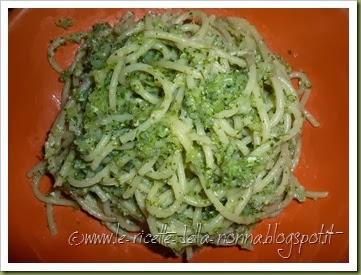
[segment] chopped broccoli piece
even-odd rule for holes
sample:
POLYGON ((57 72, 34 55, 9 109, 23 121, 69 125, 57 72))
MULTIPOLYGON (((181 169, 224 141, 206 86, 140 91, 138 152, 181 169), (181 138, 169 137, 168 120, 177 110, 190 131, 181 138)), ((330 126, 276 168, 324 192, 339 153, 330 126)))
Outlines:
POLYGON ((71 28, 69 27, 73 26, 73 19, 69 18, 61 18, 59 19, 55 22, 55 24, 56 26, 61 28, 66 29, 71 28))

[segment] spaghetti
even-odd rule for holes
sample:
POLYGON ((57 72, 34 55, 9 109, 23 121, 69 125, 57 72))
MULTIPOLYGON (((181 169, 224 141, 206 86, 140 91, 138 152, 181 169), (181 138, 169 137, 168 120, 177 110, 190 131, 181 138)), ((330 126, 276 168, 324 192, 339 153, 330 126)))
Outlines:
MULTIPOLYGON (((254 27, 242 18, 215 18, 196 10, 183 13, 148 14, 142 19, 136 22, 132 13, 127 13, 114 27, 106 23, 97 24, 89 32, 73 34, 53 40, 48 50, 49 62, 64 82, 62 108, 47 138, 44 159, 30 172, 35 196, 46 204, 49 224, 52 234, 57 232, 52 213, 52 205, 77 206, 101 221, 111 230, 126 234, 129 238, 145 226, 155 236, 165 224, 174 234, 171 242, 161 243, 179 253, 192 253, 192 247, 201 246, 199 242, 189 244, 180 241, 186 226, 188 234, 194 234, 201 224, 201 233, 211 235, 223 233, 249 232, 253 225, 265 218, 275 216, 294 199, 301 201, 308 197, 314 199, 325 197, 328 193, 305 191, 292 173, 297 164, 300 153, 301 129, 305 117, 315 127, 320 124, 305 108, 311 85, 305 74, 292 71, 282 59, 270 51, 254 27), (65 70, 54 60, 56 49, 68 43, 80 43, 79 49, 70 67, 65 70), (46 172, 54 178, 53 192, 46 195, 39 191, 39 181, 46 172), (294 88, 290 79, 299 80, 299 87, 294 88)), ((240 246, 247 247, 247 243, 239 242, 240 246)))

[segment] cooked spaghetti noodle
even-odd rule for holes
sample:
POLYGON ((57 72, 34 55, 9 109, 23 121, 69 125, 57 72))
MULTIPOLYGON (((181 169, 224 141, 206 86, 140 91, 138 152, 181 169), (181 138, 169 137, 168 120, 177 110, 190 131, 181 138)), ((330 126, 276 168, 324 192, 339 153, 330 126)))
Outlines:
MULTIPOLYGON (((55 235, 57 231, 52 214, 52 205, 78 206, 104 223, 109 229, 129 236, 145 227, 155 236, 165 226, 173 233, 171 242, 161 243, 179 253, 186 251, 191 254, 192 248, 202 244, 181 242, 185 226, 188 234, 194 234, 201 224, 201 235, 213 235, 223 233, 248 232, 253 225, 265 218, 275 216, 293 200, 303 201, 308 197, 313 199, 325 197, 328 193, 305 191, 292 173, 297 164, 301 148, 301 129, 305 117, 314 127, 320 124, 305 108, 311 85, 304 73, 293 72, 281 58, 270 51, 254 27, 242 18, 217 18, 198 11, 180 13, 148 14, 136 22, 132 13, 127 13, 114 27, 106 23, 97 24, 88 32, 74 34, 56 39, 50 44, 48 55, 51 66, 59 73, 64 84, 62 108, 47 138, 44 159, 31 172, 35 197, 46 203, 50 231, 55 235), (64 70, 55 60, 56 49, 68 43, 80 43, 79 49, 70 67, 64 70), (40 178, 46 173, 54 178, 53 192, 47 195, 39 191, 40 178), (295 89, 290 79, 298 79, 299 85, 295 89)), ((247 247, 247 243, 239 242, 240 246, 247 247)))

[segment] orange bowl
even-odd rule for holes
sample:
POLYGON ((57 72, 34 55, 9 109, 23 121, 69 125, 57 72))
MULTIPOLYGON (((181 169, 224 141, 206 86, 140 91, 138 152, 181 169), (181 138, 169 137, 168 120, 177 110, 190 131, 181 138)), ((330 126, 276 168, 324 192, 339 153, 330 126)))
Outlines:
MULTIPOLYGON (((263 236, 262 242, 255 243, 252 251, 242 250, 236 247, 225 248, 205 247, 195 253, 192 262, 348 262, 348 164, 348 11, 343 9, 205 9, 206 12, 220 16, 237 16, 245 18, 256 27, 272 50, 284 57, 295 70, 302 70, 306 72, 313 84, 313 91, 307 107, 321 123, 321 128, 313 128, 305 122, 302 138, 303 146, 301 158, 296 173, 301 183, 310 190, 328 190, 330 195, 326 198, 316 201, 309 200, 302 204, 294 202, 277 217, 262 221, 253 232, 254 237, 258 234, 263 236), (290 239, 298 233, 310 239, 301 245, 290 239), (343 232, 321 240, 320 231, 343 232)), ((66 33, 89 29, 94 22, 103 21, 113 22, 124 13, 127 9, 26 9, 11 11, 9 23, 9 228, 9 262, 181 262, 182 258, 166 255, 156 247, 130 243, 97 245, 69 245, 69 237, 74 232, 84 233, 110 234, 99 222, 81 211, 63 207, 55 207, 55 216, 60 234, 53 237, 48 231, 44 205, 35 199, 32 193, 30 181, 25 175, 42 156, 42 149, 47 133, 59 110, 59 102, 62 85, 58 80, 58 76, 50 67, 47 61, 47 48, 50 40, 66 33), (66 31, 55 26, 54 22, 61 17, 72 17, 76 24, 66 31)), ((69 46, 58 51, 57 58, 62 65, 69 65, 76 48, 69 46)), ((132 9, 139 18, 150 9, 132 9)), ((47 189, 51 179, 44 178, 42 188, 47 189)))

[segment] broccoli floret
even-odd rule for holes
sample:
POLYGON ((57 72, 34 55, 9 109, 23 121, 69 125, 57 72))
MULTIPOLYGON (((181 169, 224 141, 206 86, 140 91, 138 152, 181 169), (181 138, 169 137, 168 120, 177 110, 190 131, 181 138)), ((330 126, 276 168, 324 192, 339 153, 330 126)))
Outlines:
POLYGON ((138 154, 139 158, 152 158, 157 155, 164 158, 173 153, 179 146, 178 142, 174 136, 170 132, 169 126, 163 123, 157 123, 154 127, 150 128, 145 131, 140 133, 137 138, 136 147, 138 154))
POLYGON ((61 28, 66 29, 71 28, 69 27, 73 26, 73 20, 70 18, 61 18, 59 19, 55 22, 55 24, 56 26, 61 28))
POLYGON ((86 42, 87 44, 89 64, 92 69, 100 69, 104 67, 106 63, 106 61, 110 54, 112 50, 112 46, 115 39, 112 33, 112 29, 110 25, 105 23, 95 25, 86 42))
POLYGON ((82 154, 86 154, 94 149, 96 145, 98 140, 97 137, 99 134, 99 132, 97 136, 96 134, 91 132, 88 132, 81 136, 80 136, 74 140, 74 143, 76 146, 77 151, 82 154))
POLYGON ((207 80, 203 82, 196 88, 187 92, 184 102, 185 107, 191 118, 196 119, 200 119, 204 124, 206 128, 211 128, 213 124, 213 118, 215 114, 230 108, 231 103, 240 98, 247 82, 247 75, 239 71, 234 71, 236 72, 218 74, 212 79, 207 80), (198 107, 202 106, 202 108, 198 107))
POLYGON ((103 116, 108 113, 109 109, 109 95, 108 90, 107 90, 103 88, 96 88, 89 96, 85 111, 85 115, 88 120, 87 121, 91 122, 95 119, 100 116, 103 116))
POLYGON ((261 159, 254 156, 250 156, 243 158, 238 159, 230 158, 226 158, 222 165, 223 179, 223 184, 230 187, 237 187, 246 188, 250 186, 255 178, 256 174, 262 167, 262 163, 261 159))

